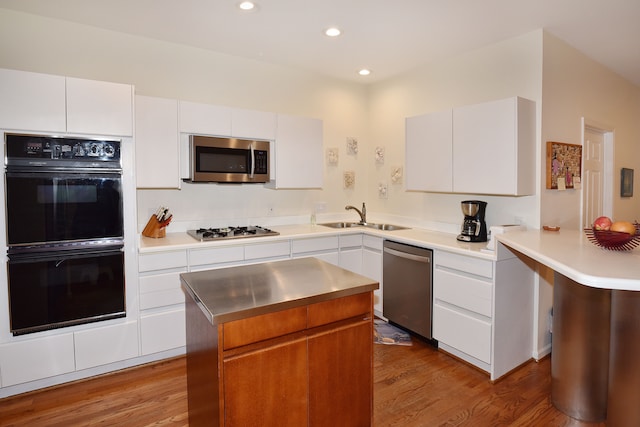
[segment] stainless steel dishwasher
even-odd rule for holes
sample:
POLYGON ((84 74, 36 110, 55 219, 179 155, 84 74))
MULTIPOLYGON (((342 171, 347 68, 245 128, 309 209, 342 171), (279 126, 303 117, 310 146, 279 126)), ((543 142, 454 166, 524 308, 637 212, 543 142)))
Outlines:
POLYGON ((385 240, 383 246, 383 315, 391 323, 399 326, 432 341, 432 250, 385 240))

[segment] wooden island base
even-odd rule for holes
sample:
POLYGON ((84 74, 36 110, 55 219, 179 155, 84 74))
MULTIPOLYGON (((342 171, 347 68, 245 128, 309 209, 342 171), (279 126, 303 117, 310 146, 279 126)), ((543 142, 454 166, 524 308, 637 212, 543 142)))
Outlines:
POLYGON ((202 302, 189 291, 186 304, 188 401, 190 426, 328 426, 373 426, 373 290, 360 290, 355 294, 344 296, 337 295, 333 298, 224 322, 211 322, 202 307, 202 302))

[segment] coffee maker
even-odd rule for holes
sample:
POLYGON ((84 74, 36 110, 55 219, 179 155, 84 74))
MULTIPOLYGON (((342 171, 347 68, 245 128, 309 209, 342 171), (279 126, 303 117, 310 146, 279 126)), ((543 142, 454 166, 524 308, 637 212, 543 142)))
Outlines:
POLYGON ((461 234, 457 236, 457 240, 468 242, 487 242, 487 229, 485 221, 485 212, 487 203, 483 201, 473 200, 461 201, 461 208, 464 215, 465 215, 462 226, 461 234))

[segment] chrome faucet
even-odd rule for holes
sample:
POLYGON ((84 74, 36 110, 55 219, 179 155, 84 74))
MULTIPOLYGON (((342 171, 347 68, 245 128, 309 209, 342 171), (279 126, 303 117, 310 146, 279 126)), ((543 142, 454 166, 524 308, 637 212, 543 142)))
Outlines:
POLYGON ((354 210, 358 213, 360 217, 360 221, 359 224, 365 224, 367 223, 366 218, 366 206, 364 202, 363 202, 362 206, 362 210, 360 210, 355 207, 351 205, 349 205, 345 206, 345 210, 354 210))

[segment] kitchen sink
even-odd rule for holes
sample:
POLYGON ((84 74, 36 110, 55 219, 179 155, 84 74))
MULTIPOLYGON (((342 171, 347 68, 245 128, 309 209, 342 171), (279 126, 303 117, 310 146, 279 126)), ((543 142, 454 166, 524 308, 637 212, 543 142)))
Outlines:
POLYGON ((369 228, 381 230, 386 231, 390 231, 407 229, 409 227, 405 227, 391 224, 385 224, 369 223, 361 224, 357 222, 332 222, 328 223, 322 223, 318 225, 320 225, 332 228, 343 228, 358 227, 363 226, 369 228))
POLYGON ((407 229, 408 227, 401 226, 390 224, 384 224, 368 223, 363 226, 370 228, 387 231, 391 231, 407 229))
POLYGON ((344 228, 357 227, 362 225, 356 222, 331 222, 329 223, 320 223, 319 225, 332 228, 344 228))

